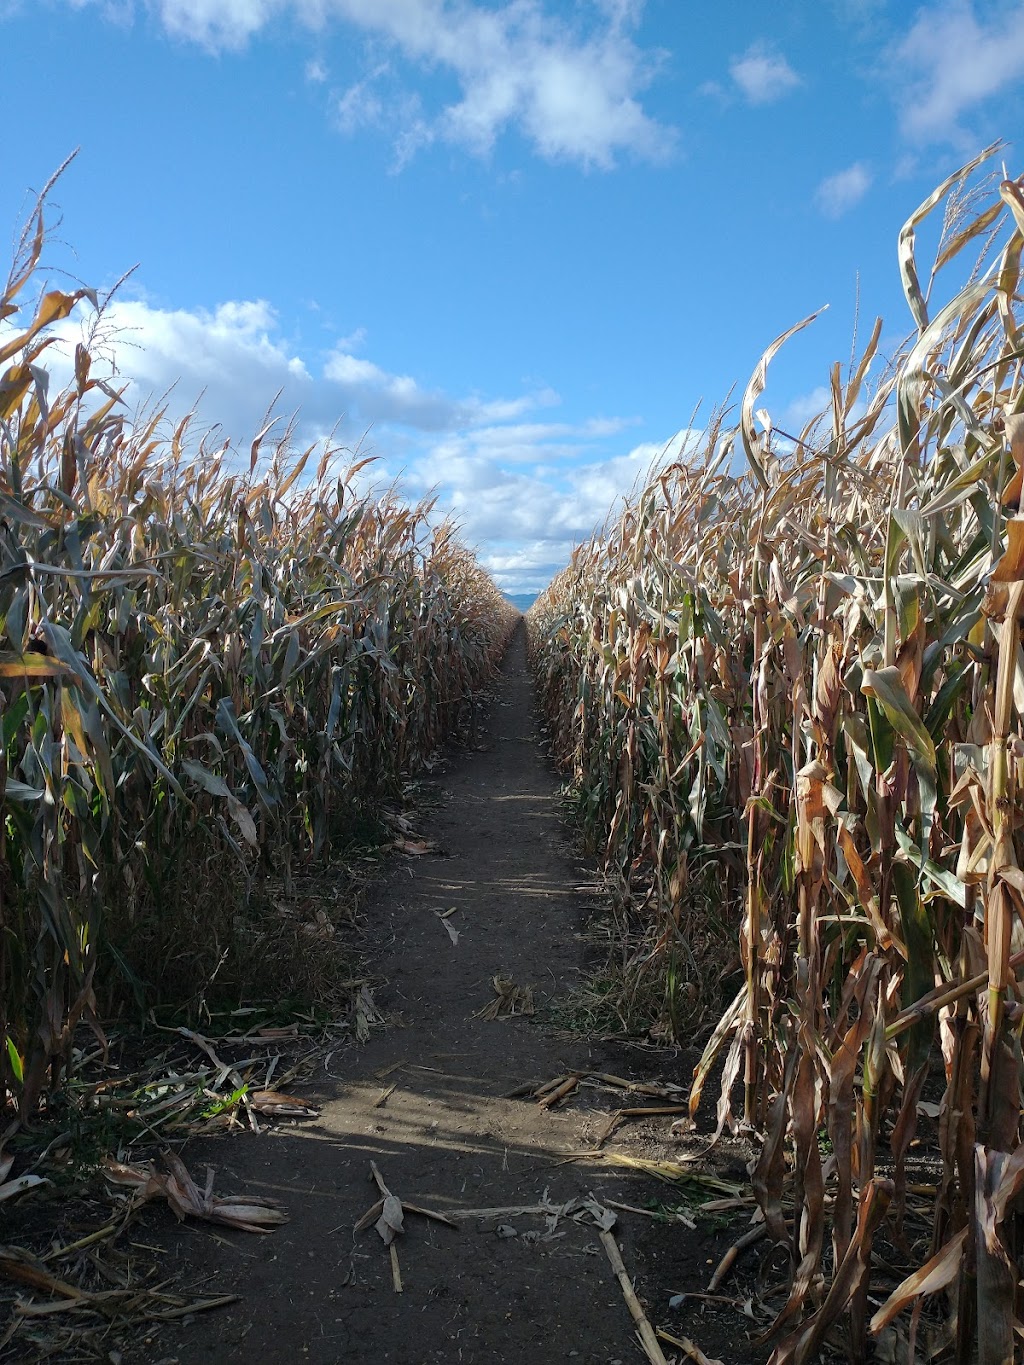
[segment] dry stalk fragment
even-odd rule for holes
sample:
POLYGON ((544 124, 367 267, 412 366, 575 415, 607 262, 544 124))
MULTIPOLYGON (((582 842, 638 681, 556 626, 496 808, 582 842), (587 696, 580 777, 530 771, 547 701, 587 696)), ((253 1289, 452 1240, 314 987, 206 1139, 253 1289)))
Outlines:
POLYGON ((693 1360, 698 1365, 725 1365, 722 1361, 717 1358, 713 1359, 708 1356, 688 1338, 678 1337, 660 1327, 657 1334, 660 1339, 683 1350, 688 1359, 693 1360))
POLYGON ((622 1108, 614 1110, 610 1113, 605 1126, 596 1138, 598 1149, 603 1145, 626 1119, 671 1115, 687 1112, 688 1106, 684 1105, 666 1105, 662 1106, 622 1108))
POLYGON ((714 1272, 708 1284, 708 1292, 712 1293, 717 1290, 739 1257, 743 1252, 759 1242, 768 1232, 767 1225, 762 1222, 749 1229, 726 1251, 714 1272))
POLYGON ((579 1088, 579 1077, 571 1076, 542 1096, 538 1101, 540 1108, 550 1109, 579 1088))
POLYGON ((637 1327, 641 1342, 651 1365, 668 1365, 653 1328, 636 1295, 622 1259, 616 1240, 610 1231, 601 1229, 599 1235, 607 1256, 618 1281, 631 1315, 637 1327))

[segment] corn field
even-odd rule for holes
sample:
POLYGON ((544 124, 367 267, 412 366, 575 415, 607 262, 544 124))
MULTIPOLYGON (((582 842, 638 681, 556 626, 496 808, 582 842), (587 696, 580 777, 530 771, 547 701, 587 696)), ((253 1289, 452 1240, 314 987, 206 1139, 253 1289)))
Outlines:
POLYGON ((470 716, 474 695, 489 680, 516 614, 450 527, 434 525, 430 506, 405 507, 394 493, 358 497, 353 485, 358 463, 337 476, 338 452, 293 451, 289 433, 272 442, 266 429, 252 443, 248 463, 194 435, 188 420, 170 429, 161 410, 133 420, 83 342, 75 350, 72 382, 52 395, 47 365, 55 328, 92 294, 50 289, 23 307, 40 274, 45 235, 42 204, 26 230, 0 303, 0 771, 3 805, 0 850, 0 1107, 29 1118, 68 1065, 74 1031, 119 1001, 190 1003, 219 971, 260 950, 260 902, 248 894, 262 876, 282 880, 345 841, 402 796, 402 785, 470 716))
POLYGON ((1024 775, 1024 516, 1019 509, 1024 471, 1024 332, 1019 318, 1024 220, 1024 180, 979 181, 987 151, 930 195, 899 233, 899 269, 915 332, 894 361, 879 365, 880 319, 859 359, 830 368, 828 407, 799 433, 779 433, 759 404, 772 356, 803 323, 769 347, 745 390, 735 426, 717 413, 688 457, 660 471, 552 584, 528 617, 534 663, 558 758, 572 776, 584 831, 609 868, 642 891, 664 955, 689 934, 688 886, 710 866, 741 954, 742 983, 694 1070, 690 1112, 697 1112, 713 1069, 722 1067, 716 1131, 745 1129, 760 1139, 752 1185, 769 1235, 788 1267, 788 1291, 770 1333, 773 1365, 812 1362, 838 1324, 854 1360, 899 1334, 899 1360, 943 1358, 1003 1365, 1020 1354, 1024 977, 1024 824, 1018 792, 1024 775), (878 1238, 914 1268, 900 1285, 878 1289, 878 1238), (917 259, 916 234, 929 215, 941 215, 941 239, 927 279, 917 259), (922 1115, 938 1100, 926 1186, 920 1185, 922 1115), (908 1188, 935 1201, 925 1228, 908 1217, 908 1188), (932 301, 953 276, 947 303, 932 301))

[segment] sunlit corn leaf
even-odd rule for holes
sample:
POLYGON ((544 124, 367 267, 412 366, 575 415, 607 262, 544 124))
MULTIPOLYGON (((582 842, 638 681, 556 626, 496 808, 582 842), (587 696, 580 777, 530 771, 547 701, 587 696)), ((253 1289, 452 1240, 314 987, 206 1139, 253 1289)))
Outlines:
POLYGON ((248 1096, 250 1106, 257 1113, 275 1117, 311 1118, 318 1117, 319 1109, 300 1099, 275 1090, 262 1089, 250 1092, 248 1096))

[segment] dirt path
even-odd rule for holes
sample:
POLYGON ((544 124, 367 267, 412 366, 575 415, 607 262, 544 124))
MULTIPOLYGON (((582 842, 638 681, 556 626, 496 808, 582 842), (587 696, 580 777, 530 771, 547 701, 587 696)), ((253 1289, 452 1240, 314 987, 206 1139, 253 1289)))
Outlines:
MULTIPOLYGON (((545 1081, 571 1068, 609 1068, 608 1049, 563 1037, 543 1023, 543 1008, 576 981, 584 960, 583 926, 593 899, 559 816, 556 781, 538 749, 521 628, 507 656, 484 750, 458 759, 440 782, 440 804, 422 824, 439 853, 402 861, 369 899, 367 920, 380 928, 380 956, 373 965, 387 981, 376 1002, 393 1021, 361 1047, 346 1047, 332 1056, 331 1077, 319 1079, 320 1120, 189 1148, 189 1163, 201 1177, 203 1161, 217 1165, 217 1190, 273 1194, 286 1204, 292 1221, 275 1235, 259 1239, 185 1223, 168 1244, 166 1267, 212 1293, 238 1291, 241 1303, 155 1339, 153 1360, 245 1362, 532 1362, 622 1362, 640 1359, 627 1310, 593 1226, 563 1218, 548 1241, 543 1216, 462 1217, 459 1231, 410 1215, 397 1243, 403 1291, 395 1293, 388 1250, 372 1229, 353 1242, 352 1226, 378 1196, 369 1174, 371 1158, 399 1197, 444 1212, 571 1200, 587 1193, 639 1203, 653 1188, 598 1161, 565 1162, 564 1157, 592 1148, 613 1099, 588 1091, 569 1108, 544 1111, 531 1099, 503 1097, 525 1081, 545 1081), (539 1017, 477 1019, 474 1014, 495 998, 491 977, 500 972, 533 989, 539 1017)), ((652 1275, 670 1241, 673 1280, 646 1286, 662 1308, 690 1261, 699 1279, 721 1238, 622 1215, 615 1231, 630 1270, 652 1275)), ((637 1074, 637 1053, 618 1060, 637 1074)), ((676 1058, 669 1074, 682 1081, 684 1069, 676 1058)))

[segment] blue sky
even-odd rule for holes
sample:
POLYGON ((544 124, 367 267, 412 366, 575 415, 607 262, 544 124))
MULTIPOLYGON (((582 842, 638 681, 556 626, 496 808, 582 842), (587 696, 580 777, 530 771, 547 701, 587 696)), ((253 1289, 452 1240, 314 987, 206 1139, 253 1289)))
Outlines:
POLYGON ((1024 129, 1024 9, 1019 2, 943 0, 918 5, 872 0, 707 4, 654 0, 0 0, 0 106, 6 131, 0 226, 11 238, 36 189, 75 146, 82 150, 54 194, 64 217, 49 262, 104 290, 138 262, 107 312, 108 347, 134 402, 177 381, 170 408, 185 411, 205 389, 199 413, 245 449, 276 392, 282 415, 299 409, 299 443, 334 432, 338 443, 376 455, 380 477, 400 476, 410 498, 434 489, 508 590, 538 590, 703 402, 704 413, 744 383, 771 339, 825 302, 831 308, 774 362, 764 403, 780 426, 799 424, 835 361, 848 359, 859 287, 862 333, 883 313, 883 348, 894 349, 910 325, 895 266, 898 227, 937 181, 993 138, 1007 138, 1006 170, 1020 175, 1013 138, 1024 129))

